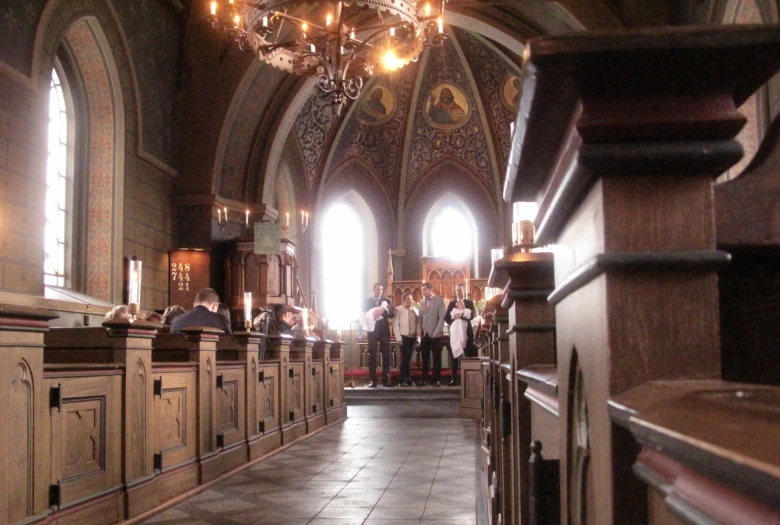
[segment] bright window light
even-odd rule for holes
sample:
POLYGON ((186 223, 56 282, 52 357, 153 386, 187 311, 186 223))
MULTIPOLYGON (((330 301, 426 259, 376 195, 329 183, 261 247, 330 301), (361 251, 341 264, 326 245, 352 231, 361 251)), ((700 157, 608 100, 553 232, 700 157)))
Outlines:
POLYGON ((363 240, 364 234, 360 218, 354 209, 342 202, 330 208, 325 215, 323 223, 324 268, 323 297, 324 316, 328 319, 329 325, 342 329, 349 329, 349 322, 357 319, 360 312, 363 292, 365 249, 363 240))
POLYGON ((432 238, 433 256, 456 260, 468 258, 472 252, 472 245, 473 233, 469 221, 463 213, 452 207, 446 207, 435 217, 431 232, 432 238))
POLYGON ((68 111, 62 85, 56 70, 52 70, 49 99, 48 152, 46 180, 45 220, 44 243, 44 284, 63 287, 67 284, 65 272, 66 266, 66 223, 68 187, 68 111))

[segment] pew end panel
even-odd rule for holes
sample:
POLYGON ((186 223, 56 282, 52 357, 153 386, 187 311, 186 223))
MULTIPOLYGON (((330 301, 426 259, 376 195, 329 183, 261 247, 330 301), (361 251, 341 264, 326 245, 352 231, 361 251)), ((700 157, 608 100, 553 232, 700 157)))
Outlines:
POLYGON ((250 442, 250 460, 254 460, 276 448, 280 447, 282 443, 281 436, 281 396, 282 382, 280 370, 281 363, 277 361, 264 361, 259 362, 257 382, 256 413, 258 437, 250 442))
POLYGON ((11 305, 0 303, 0 381, 5 387, 0 405, 0 442, 4 444, 0 468, 0 521, 10 523, 46 516, 50 511, 48 502, 49 476, 35 474, 50 471, 49 461, 51 432, 50 417, 48 413, 49 391, 44 383, 43 365, 44 359, 44 337, 49 328, 49 322, 57 318, 56 314, 44 309, 11 305))
POLYGON ((460 361, 461 373, 461 395, 460 404, 458 408, 458 417, 480 421, 482 416, 483 383, 482 368, 482 363, 485 358, 475 357, 467 357, 463 356, 460 361))
MULTIPOLYGON (((83 500, 101 496, 108 496, 92 503, 102 508, 99 518, 94 516, 86 521, 94 523, 112 523, 123 519, 125 514, 122 478, 122 389, 123 369, 118 366, 59 365, 44 368, 44 386, 50 393, 49 419, 51 442, 51 463, 48 475, 51 483, 49 503, 59 511, 78 506, 83 500)), ((89 506, 81 506, 72 518, 85 519, 90 515, 89 506)))

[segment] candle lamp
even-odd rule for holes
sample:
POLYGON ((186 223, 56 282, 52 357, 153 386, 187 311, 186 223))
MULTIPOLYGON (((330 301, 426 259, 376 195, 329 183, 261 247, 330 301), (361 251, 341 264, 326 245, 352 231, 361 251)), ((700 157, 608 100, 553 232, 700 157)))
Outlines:
POLYGON ((252 292, 244 292, 243 296, 244 304, 243 302, 244 310, 244 324, 247 331, 251 331, 252 325, 252 292))
POLYGON ((538 209, 538 205, 534 202, 514 202, 513 207, 512 240, 513 246, 519 246, 521 251, 528 251, 535 246, 535 229, 533 221, 537 215, 538 209))
POLYGON ((142 261, 138 260, 136 256, 131 256, 129 260, 128 269, 128 311, 134 320, 135 319, 140 309, 140 305, 142 276, 142 261))

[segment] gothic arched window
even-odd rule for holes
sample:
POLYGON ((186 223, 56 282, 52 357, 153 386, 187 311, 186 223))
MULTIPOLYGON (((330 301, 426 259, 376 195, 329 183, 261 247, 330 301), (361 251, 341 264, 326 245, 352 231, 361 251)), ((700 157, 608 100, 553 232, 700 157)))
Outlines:
POLYGON ((64 77, 55 66, 52 72, 49 94, 48 150, 46 176, 45 222, 44 243, 44 284, 61 287, 71 287, 70 254, 72 246, 73 176, 73 140, 74 118, 73 103, 67 86, 63 84, 64 77))

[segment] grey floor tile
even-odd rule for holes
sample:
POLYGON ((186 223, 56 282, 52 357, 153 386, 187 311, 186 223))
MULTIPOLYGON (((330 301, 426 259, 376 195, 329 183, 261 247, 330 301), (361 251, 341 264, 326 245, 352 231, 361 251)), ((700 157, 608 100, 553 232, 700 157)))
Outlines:
POLYGON ((474 423, 440 416, 435 419, 396 419, 392 411, 383 414, 366 407, 366 417, 350 417, 340 425, 328 429, 238 473, 192 498, 145 521, 155 525, 217 525, 476 525, 476 487, 475 444, 478 434, 474 423))

